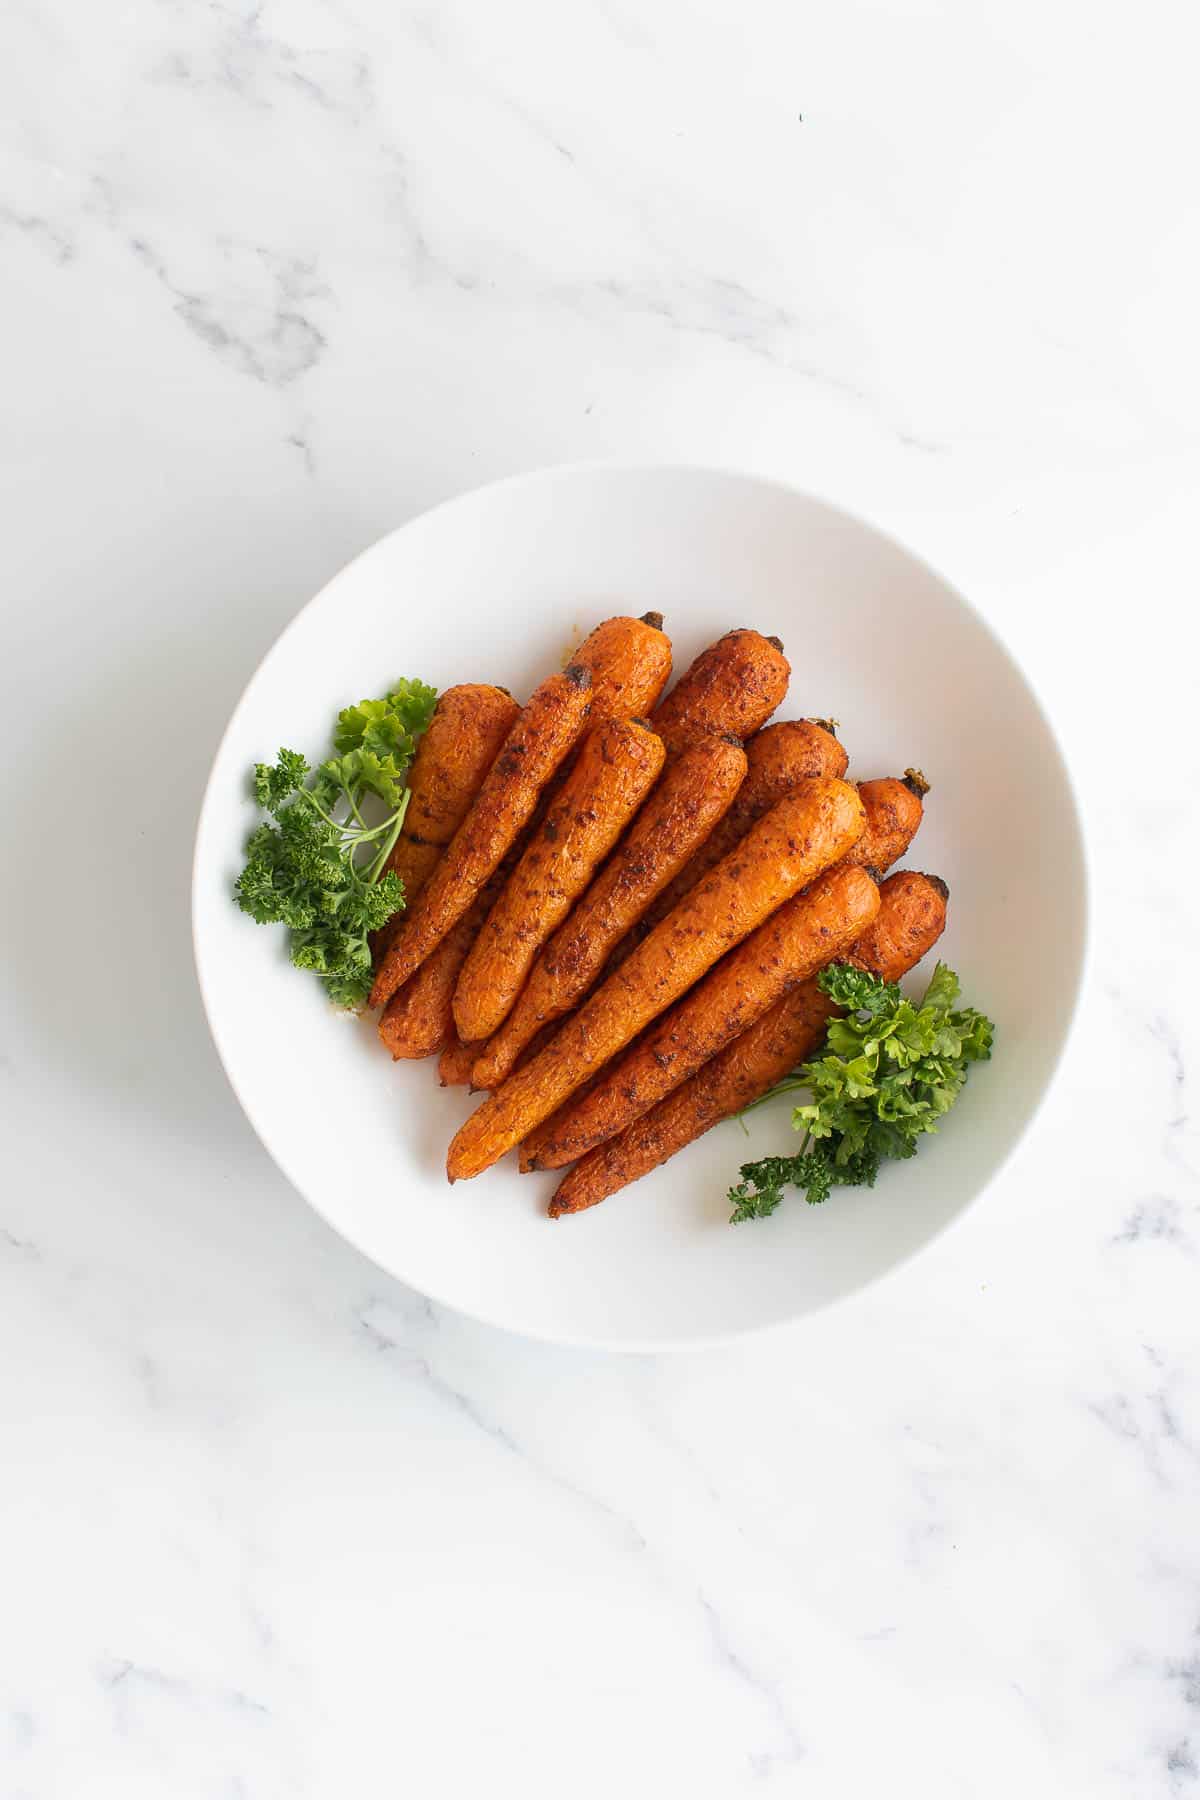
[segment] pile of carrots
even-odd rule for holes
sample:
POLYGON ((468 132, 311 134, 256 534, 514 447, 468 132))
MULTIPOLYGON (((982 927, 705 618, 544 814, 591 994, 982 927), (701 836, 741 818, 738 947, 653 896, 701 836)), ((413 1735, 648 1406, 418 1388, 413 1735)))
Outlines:
POLYGON ((785 697, 791 670, 779 640, 740 628, 707 648, 667 693, 673 658, 660 614, 607 619, 580 645, 568 667, 541 683, 523 709, 501 688, 470 683, 444 691, 415 756, 408 813, 390 863, 404 881, 408 905, 377 935, 372 1005, 382 1008, 379 1035, 396 1060, 439 1056, 440 1079, 488 1093, 448 1149, 449 1180, 476 1176, 518 1146, 522 1170, 570 1168, 548 1207, 551 1217, 584 1210, 651 1170, 711 1127, 755 1101, 819 1047, 834 1009, 814 979, 828 962, 844 959, 892 981, 914 967, 945 929, 948 889, 936 876, 885 872, 906 853, 921 822, 927 785, 919 774, 848 783, 846 753, 828 720, 768 721, 785 697))

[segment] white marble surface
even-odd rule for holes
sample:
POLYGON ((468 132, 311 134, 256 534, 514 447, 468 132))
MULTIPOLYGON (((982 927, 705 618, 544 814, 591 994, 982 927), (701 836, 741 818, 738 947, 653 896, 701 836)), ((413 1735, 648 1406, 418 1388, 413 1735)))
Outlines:
POLYGON ((799 7, 786 0, 129 0, 117 7, 19 0, 0 19, 0 404, 5 711, 13 754, 5 811, 3 1067, 5 1146, 0 1222, 0 1794, 9 1800, 264 1800, 388 1793, 921 1795, 928 1800, 1163 1800, 1200 1791, 1200 1132, 1197 1127, 1197 438, 1195 24, 1178 3, 1107 9, 1067 0, 799 7), (859 1301, 776 1338, 680 1359, 613 1359, 537 1348, 429 1308, 332 1237, 282 1183, 242 1120, 208 1047, 191 978, 186 905, 190 833, 211 746, 250 666, 296 607, 357 548, 437 498, 513 469, 593 455, 707 459, 776 473, 861 510, 921 549, 994 618, 1045 694, 1082 783, 1097 876, 1093 976, 1067 1066, 1033 1134, 988 1201, 912 1269, 859 1301))

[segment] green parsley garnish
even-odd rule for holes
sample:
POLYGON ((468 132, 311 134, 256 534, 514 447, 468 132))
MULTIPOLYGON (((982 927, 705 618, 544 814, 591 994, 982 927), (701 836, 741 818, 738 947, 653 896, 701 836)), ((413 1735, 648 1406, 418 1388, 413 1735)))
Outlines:
POLYGON ((335 756, 312 773, 303 755, 281 748, 275 765, 256 764, 252 783, 257 802, 275 823, 262 823, 248 840, 246 865, 234 886, 237 905, 259 923, 281 923, 289 928, 291 963, 318 975, 335 1005, 358 1010, 366 1001, 371 985, 371 955, 368 936, 404 905, 403 884, 394 872, 382 873, 401 829, 410 794, 404 780, 419 737, 430 721, 437 691, 420 681, 402 680, 383 699, 366 700, 339 712, 334 733, 335 756), (384 806, 387 815, 371 824, 363 807, 369 794, 384 806))
POLYGON ((801 1190, 809 1203, 822 1203, 836 1186, 873 1185, 883 1160, 914 1156, 922 1134, 933 1133, 959 1096, 972 1063, 990 1058, 994 1028, 992 1022, 975 1009, 956 1010, 960 984, 953 970, 939 962, 919 1006, 906 999, 898 986, 844 964, 833 964, 817 978, 821 989, 847 1011, 829 1024, 825 1053, 776 1087, 766 1099, 801 1088, 809 1090, 811 1101, 794 1109, 793 1125, 805 1134, 798 1154, 765 1158, 740 1167, 740 1182, 730 1190, 731 1223, 764 1217, 775 1211, 789 1185, 801 1190))

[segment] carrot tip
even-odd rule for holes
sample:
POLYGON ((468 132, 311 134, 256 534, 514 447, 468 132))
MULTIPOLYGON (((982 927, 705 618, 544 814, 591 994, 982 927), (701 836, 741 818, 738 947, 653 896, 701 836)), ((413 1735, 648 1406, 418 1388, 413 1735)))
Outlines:
POLYGON ((564 671, 565 678, 573 685, 581 689, 589 687, 592 681, 591 671, 584 665, 572 662, 564 671))
POLYGON ((907 768, 905 772, 903 784, 918 798, 922 799, 930 790, 930 784, 919 769, 907 768))
POLYGON ((942 897, 944 901, 948 901, 950 896, 950 892, 948 884, 941 877, 934 875, 927 875, 926 878, 942 897))
POLYGON ((770 644, 778 651, 782 653, 784 648, 782 640, 777 635, 768 635, 766 641, 770 644))
POLYGON ((641 622, 658 631, 663 631, 664 615, 657 611, 649 611, 641 615, 641 622))

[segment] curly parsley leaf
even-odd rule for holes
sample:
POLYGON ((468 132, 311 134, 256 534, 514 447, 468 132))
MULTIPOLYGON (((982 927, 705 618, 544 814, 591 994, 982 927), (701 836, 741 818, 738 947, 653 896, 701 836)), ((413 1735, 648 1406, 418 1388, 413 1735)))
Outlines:
POLYGON ((420 733, 428 726, 437 692, 419 680, 398 682, 384 699, 364 701, 339 713, 334 738, 335 755, 312 773, 303 755, 281 748, 275 765, 257 764, 253 774, 253 796, 270 818, 253 832, 246 846, 246 863, 233 888, 237 905, 259 923, 284 925, 289 931, 292 964, 317 974, 334 1004, 356 1010, 366 1002, 373 979, 369 936, 404 906, 403 884, 394 872, 384 872, 408 807, 406 776, 420 733), (388 810, 383 818, 370 823, 364 807, 368 794, 388 810))
POLYGON ((418 680, 401 680, 382 700, 364 700, 339 712, 334 733, 334 749, 343 754, 356 750, 365 750, 383 758, 391 757, 403 762, 411 760, 417 738, 428 726, 437 698, 437 690, 418 680))
POLYGON ((885 1011, 901 997, 898 984, 886 982, 867 972, 845 963, 835 963, 822 971, 818 978, 818 987, 840 1006, 850 1011, 874 1017, 885 1011))
POLYGON ((882 1161, 915 1156, 921 1137, 935 1132, 960 1095, 972 1063, 990 1058, 994 1031, 993 1023, 974 1008, 958 1009, 959 981, 954 972, 939 962, 918 1005, 905 998, 898 986, 841 963, 832 965, 817 978, 820 988, 847 1011, 830 1022, 824 1054, 802 1067, 775 1091, 806 1088, 811 1100, 793 1110, 793 1125, 804 1134, 800 1151, 792 1157, 771 1157, 741 1166, 739 1183, 729 1190, 732 1223, 767 1216, 779 1206, 788 1185, 800 1189, 811 1204, 824 1201, 835 1186, 873 1185, 882 1161))
POLYGON ((309 772, 309 764, 299 753, 280 748, 277 765, 259 764, 255 765, 254 780, 255 795, 259 805, 270 813, 275 814, 284 801, 300 788, 309 772))

